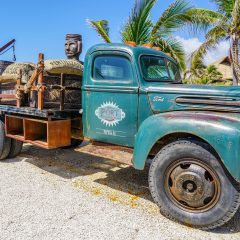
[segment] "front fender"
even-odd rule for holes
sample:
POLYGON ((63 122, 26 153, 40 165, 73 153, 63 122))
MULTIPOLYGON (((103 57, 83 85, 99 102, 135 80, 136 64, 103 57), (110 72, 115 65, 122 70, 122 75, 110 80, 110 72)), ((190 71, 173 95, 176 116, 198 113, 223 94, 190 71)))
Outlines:
POLYGON ((240 118, 238 114, 219 113, 209 112, 194 112, 179 111, 177 112, 171 112, 154 115, 146 119, 141 125, 135 139, 133 159, 133 164, 136 169, 143 170, 150 151, 156 142, 165 136, 176 133, 185 133, 194 135, 206 141, 213 147, 232 176, 240 182, 240 154, 239 150, 240 146, 240 118))

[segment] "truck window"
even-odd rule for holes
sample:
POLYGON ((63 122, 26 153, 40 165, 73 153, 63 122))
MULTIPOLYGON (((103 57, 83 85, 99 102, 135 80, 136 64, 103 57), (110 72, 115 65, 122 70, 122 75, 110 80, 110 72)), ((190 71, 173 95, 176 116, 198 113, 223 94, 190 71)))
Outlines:
POLYGON ((106 55, 102 56, 99 56, 95 57, 93 67, 93 79, 101 81, 106 80, 127 81, 131 81, 133 78, 133 74, 131 65, 130 61, 127 57, 119 56, 115 56, 106 55))
POLYGON ((165 61, 163 57, 151 56, 142 56, 140 60, 143 77, 148 81, 167 81, 171 80, 168 73, 167 67, 165 61))
POLYGON ((169 72, 170 78, 175 82, 180 82, 181 80, 181 76, 178 68, 176 64, 168 60, 165 61, 167 61, 167 65, 169 72))

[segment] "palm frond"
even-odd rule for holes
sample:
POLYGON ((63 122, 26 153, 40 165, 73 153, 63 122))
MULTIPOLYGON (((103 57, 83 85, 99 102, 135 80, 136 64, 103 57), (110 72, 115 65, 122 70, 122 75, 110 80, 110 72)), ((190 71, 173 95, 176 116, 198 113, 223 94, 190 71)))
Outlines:
POLYGON ((238 33, 239 36, 240 34, 240 0, 235 0, 234 9, 233 7, 232 16, 232 27, 231 32, 234 33, 238 33))
POLYGON ((204 66, 200 68, 192 68, 186 71, 184 75, 184 81, 185 83, 196 84, 216 84, 220 85, 224 84, 224 80, 221 78, 223 77, 222 73, 220 73, 215 65, 209 65, 208 67, 204 66))
POLYGON ((232 17, 231 16, 234 6, 235 0, 212 0, 212 2, 215 2, 218 8, 219 12, 223 13, 224 14, 228 17, 232 17))
POLYGON ((168 7, 161 16, 156 23, 153 28, 151 34, 153 39, 156 37, 157 33, 164 34, 165 36, 169 36, 171 34, 177 29, 181 27, 183 23, 182 18, 182 17, 187 11, 191 9, 191 7, 187 1, 183 0, 177 0, 168 7))
POLYGON ((214 27, 208 31, 208 32, 205 37, 207 38, 205 39, 223 39, 224 37, 227 38, 229 27, 228 25, 223 23, 220 23, 214 27))
POLYGON ((152 23, 150 19, 150 13, 152 9, 156 2, 156 0, 135 0, 135 3, 133 8, 132 13, 124 27, 122 29, 121 33, 123 42, 129 41, 133 41, 137 43, 138 44, 142 44, 148 42, 150 35, 150 30, 152 26, 152 23))
POLYGON ((211 49, 215 47, 216 47, 217 43, 211 39, 205 42, 200 46, 198 50, 194 51, 191 55, 191 68, 197 68, 202 65, 204 65, 204 58, 207 52, 211 49))
POLYGON ((154 43, 154 45, 159 47, 161 48, 163 52, 167 53, 171 53, 171 54, 173 57, 178 63, 181 70, 182 71, 184 71, 186 68, 186 57, 185 52, 182 45, 180 41, 173 37, 170 37, 165 39, 163 38, 158 38, 154 43))
POLYGON ((211 31, 207 33, 208 39, 200 46, 198 50, 194 51, 191 56, 191 66, 192 68, 196 68, 201 65, 203 66, 204 65, 203 61, 206 54, 209 50, 216 48, 219 42, 226 39, 227 33, 221 29, 216 27, 215 29, 209 30, 211 31))
POLYGON ((186 25, 184 26, 189 28, 192 32, 197 33, 203 31, 205 31, 204 32, 210 28, 214 25, 219 24, 217 23, 222 22, 226 24, 230 21, 229 20, 226 16, 221 13, 213 11, 208 9, 198 8, 191 8, 190 10, 186 11, 186 13, 182 16, 182 20, 186 25))
POLYGON ((110 43, 111 41, 109 35, 109 25, 107 20, 103 20, 95 21, 88 19, 85 21, 94 29, 95 29, 98 34, 106 43, 110 43))

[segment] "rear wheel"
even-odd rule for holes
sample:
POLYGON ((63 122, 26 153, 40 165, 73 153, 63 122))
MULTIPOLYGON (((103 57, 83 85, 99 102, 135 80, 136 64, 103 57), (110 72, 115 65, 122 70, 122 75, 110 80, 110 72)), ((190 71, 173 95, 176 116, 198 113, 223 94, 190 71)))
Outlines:
POLYGON ((73 139, 72 137, 71 142, 71 147, 76 147, 80 145, 82 145, 80 144, 84 141, 79 139, 73 139))
POLYGON ((11 139, 11 146, 10 151, 8 157, 9 158, 14 158, 20 154, 22 150, 23 142, 13 139, 11 139))
POLYGON ((5 129, 5 125, 1 120, 0 122, 0 160, 3 160, 7 158, 10 152, 11 144, 11 139, 7 137, 6 138, 5 129))
POLYGON ((71 145, 69 146, 61 147, 64 149, 68 149, 78 147, 80 145, 82 145, 80 144, 84 141, 83 140, 71 138, 71 145))
POLYGON ((231 219, 238 209, 240 202, 240 195, 233 183, 227 175, 220 163, 212 153, 204 147, 202 143, 194 141, 184 140, 179 140, 165 146, 157 155, 154 159, 150 167, 149 176, 149 184, 151 193, 155 202, 159 205, 161 213, 171 219, 193 227, 204 229, 212 229, 222 225, 231 219))

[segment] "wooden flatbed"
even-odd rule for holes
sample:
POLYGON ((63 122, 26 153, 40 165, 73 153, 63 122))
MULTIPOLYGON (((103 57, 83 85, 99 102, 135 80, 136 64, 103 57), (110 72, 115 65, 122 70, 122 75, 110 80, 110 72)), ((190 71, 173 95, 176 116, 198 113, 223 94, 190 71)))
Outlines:
POLYGON ((44 118, 54 118, 58 119, 73 118, 79 117, 81 116, 80 111, 79 109, 71 109, 60 111, 62 110, 56 109, 44 109, 40 110, 36 108, 28 107, 19 107, 7 105, 0 105, 0 112, 4 114, 5 113, 10 115, 12 114, 22 116, 28 116, 44 118))
POLYGON ((28 82, 24 84, 21 79, 22 75, 20 69, 14 92, 16 94, 0 94, 0 114, 5 123, 5 128, 6 136, 18 141, 30 143, 47 149, 69 146, 71 145, 73 139, 81 140, 83 139, 81 109, 81 77, 73 75, 62 74, 54 75, 44 75, 44 58, 43 54, 39 54, 39 61, 36 68, 28 82), (54 103, 50 101, 44 94, 52 90, 56 91, 54 97, 57 91, 57 99, 54 103), (68 91, 75 91, 75 94, 71 103, 65 102, 68 91), (69 81, 77 81, 78 86, 67 85, 69 81), (13 104, 9 104, 3 101, 8 99, 12 100, 13 104))

